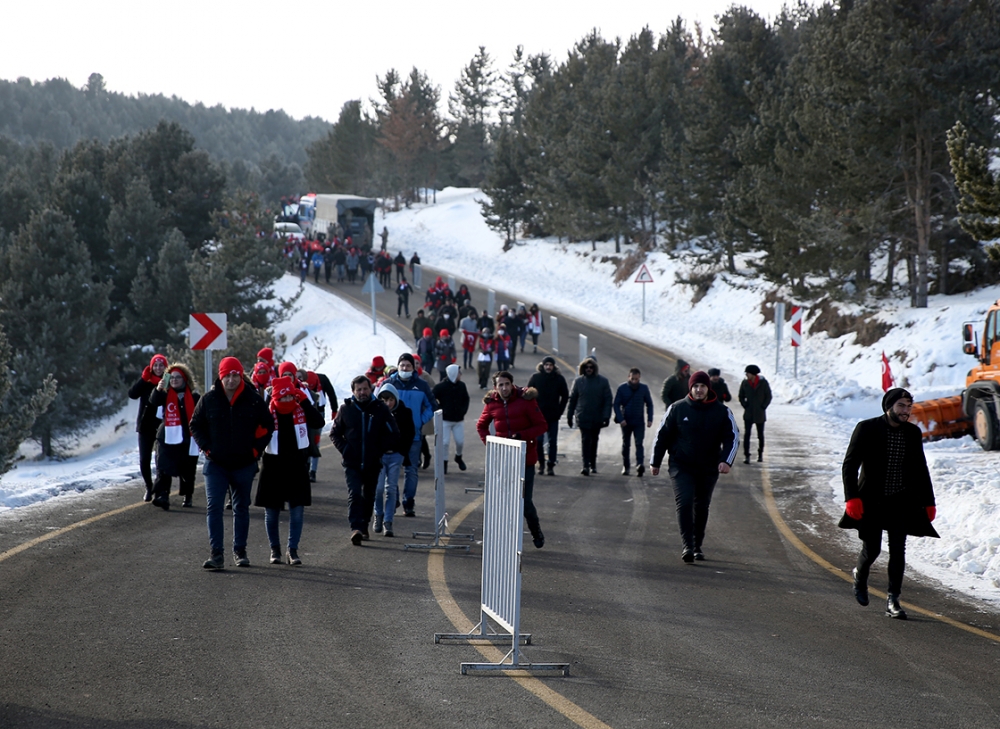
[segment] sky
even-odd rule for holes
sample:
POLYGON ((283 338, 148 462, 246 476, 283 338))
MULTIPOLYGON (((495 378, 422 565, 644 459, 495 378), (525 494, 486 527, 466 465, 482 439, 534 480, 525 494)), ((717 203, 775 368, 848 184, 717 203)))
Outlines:
MULTIPOLYGON (((715 25, 714 18, 734 4, 726 0, 618 0, 614 3, 583 0, 570 4, 548 0, 507 0, 501 3, 413 2, 391 0, 348 7, 344 2, 283 3, 228 0, 153 2, 53 0, 45 4, 7 3, 3 21, 8 30, 0 47, 0 78, 11 80, 24 76, 36 82, 59 76, 82 88, 91 73, 101 73, 110 92, 174 95, 192 103, 221 104, 229 108, 283 109, 296 119, 314 115, 334 122, 346 101, 376 96, 375 78, 393 67, 405 75, 415 66, 440 87, 445 101, 460 73, 483 45, 500 71, 507 66, 517 45, 523 45, 527 54, 547 53, 560 62, 571 47, 596 27, 603 37, 628 39, 647 25, 659 35, 679 16, 708 30, 715 25)), ((772 20, 785 3, 781 0, 748 0, 741 4, 772 20)))

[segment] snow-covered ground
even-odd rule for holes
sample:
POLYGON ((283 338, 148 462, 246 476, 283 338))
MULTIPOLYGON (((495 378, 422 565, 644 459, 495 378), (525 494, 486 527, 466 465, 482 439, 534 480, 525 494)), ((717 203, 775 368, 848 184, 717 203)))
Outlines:
MULTIPOLYGON (((1000 286, 950 297, 932 297, 928 309, 913 310, 904 301, 884 302, 876 317, 894 327, 871 347, 855 344, 853 334, 835 339, 809 332, 813 319, 807 311, 796 379, 786 325, 779 370, 775 372, 775 326, 764 321, 761 305, 774 289, 743 268, 736 276, 717 272, 710 290, 694 304, 695 288, 677 282, 677 276, 690 278, 691 260, 655 252, 644 260, 655 282, 646 285, 646 321, 642 321, 642 285, 633 283, 638 265, 630 266, 623 283, 614 284, 617 259, 613 242, 565 244, 552 240, 524 242, 504 254, 501 239, 482 222, 475 189, 447 189, 437 194, 437 203, 389 214, 375 222, 388 227, 390 252, 418 253, 427 266, 460 273, 459 279, 501 289, 546 309, 553 309, 673 351, 698 367, 719 366, 734 393, 747 363, 757 363, 775 393, 772 439, 781 429, 781 413, 797 414, 795 429, 815 450, 810 486, 833 521, 842 513, 841 460, 855 422, 879 414, 882 351, 889 357, 895 378, 921 399, 959 393, 973 359, 961 352, 960 324, 982 319, 987 307, 1000 297, 1000 286)), ((1000 454, 983 452, 970 438, 929 444, 925 447, 937 494, 939 539, 910 539, 907 562, 913 568, 960 591, 1000 607, 1000 454)), ((339 393, 348 393, 350 377, 364 371, 373 355, 401 352, 408 346, 382 328, 373 337, 370 319, 336 298, 307 286, 295 316, 281 328, 291 342, 303 330, 309 335, 288 350, 285 357, 329 374, 339 393)), ((90 489, 135 478, 134 403, 129 403, 120 416, 84 443, 77 458, 54 464, 26 461, 0 479, 0 510, 16 508, 68 492, 90 489)), ((287 297, 299 282, 288 275, 279 284, 278 294, 287 297)), ((561 351, 575 351, 576 342, 562 341, 561 351)))

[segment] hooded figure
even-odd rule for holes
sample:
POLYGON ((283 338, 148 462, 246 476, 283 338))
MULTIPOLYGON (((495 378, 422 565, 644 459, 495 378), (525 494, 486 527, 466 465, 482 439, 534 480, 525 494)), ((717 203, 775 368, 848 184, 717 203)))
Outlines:
POLYGON ((461 368, 456 364, 449 364, 445 370, 446 377, 434 387, 433 394, 442 411, 443 425, 444 468, 447 473, 448 452, 451 441, 455 442, 455 455, 454 460, 460 470, 467 470, 463 459, 464 441, 464 420, 470 404, 470 397, 465 383, 461 381, 461 368))
POLYGON ((661 390, 661 399, 666 407, 673 402, 680 400, 686 397, 688 393, 688 383, 690 376, 690 364, 681 358, 676 361, 674 374, 664 380, 661 390))
POLYGON ((571 389, 567 409, 568 413, 567 422, 571 429, 575 421, 581 432, 583 462, 582 475, 596 474, 596 460, 600 430, 609 425, 612 414, 613 396, 608 379, 599 374, 597 359, 590 355, 579 364, 579 376, 575 379, 571 389))

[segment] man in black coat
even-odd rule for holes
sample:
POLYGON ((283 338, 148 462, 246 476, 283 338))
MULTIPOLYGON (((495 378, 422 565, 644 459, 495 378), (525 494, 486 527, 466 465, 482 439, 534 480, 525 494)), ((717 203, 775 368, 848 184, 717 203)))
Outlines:
POLYGON ((236 357, 226 357, 220 362, 218 379, 211 390, 196 404, 190 423, 190 434, 206 457, 203 473, 205 479, 207 520, 211 557, 202 566, 207 569, 223 569, 224 540, 223 509, 227 493, 231 488, 234 523, 233 550, 236 565, 242 567, 251 565, 246 553, 249 524, 249 509, 253 479, 258 470, 257 460, 268 444, 274 429, 274 421, 266 403, 244 374, 242 365, 236 357))
POLYGON ((591 356, 584 359, 579 366, 579 375, 574 381, 570 394, 568 405, 568 424, 571 429, 575 420, 580 429, 583 461, 582 475, 597 474, 596 461, 600 431, 609 425, 612 413, 613 397, 608 379, 599 374, 596 358, 591 356))
POLYGON ((719 475, 729 473, 739 447, 739 430, 731 411, 719 402, 709 386, 710 380, 706 372, 698 371, 691 376, 689 394, 686 398, 672 403, 665 414, 656 438, 650 470, 653 476, 658 475, 665 452, 669 452, 668 471, 672 479, 681 538, 683 543, 682 560, 688 564, 705 559, 702 549, 712 495, 719 475))
POLYGON ((863 607, 869 603, 867 583, 871 566, 880 554, 883 530, 887 531, 889 547, 887 616, 903 620, 907 617, 898 602, 905 566, 905 544, 907 535, 939 537, 931 524, 936 516, 934 493, 922 446, 922 435, 919 427, 908 422, 913 404, 911 393, 901 388, 892 388, 882 399, 883 416, 862 421, 856 426, 844 459, 842 471, 846 505, 845 513, 838 525, 843 528, 857 529, 862 546, 853 575, 853 588, 856 599, 863 607))
POLYGON ((724 404, 731 402, 732 396, 726 382, 721 376, 721 371, 717 368, 711 368, 707 370, 710 380, 710 388, 715 394, 718 400, 724 404))
POLYGON ((548 446, 547 464, 543 459, 542 440, 539 438, 539 451, 538 456, 539 474, 542 473, 543 466, 547 465, 547 475, 553 476, 558 453, 558 432, 561 419, 569 400, 569 389, 565 378, 559 370, 553 357, 547 355, 536 368, 536 372, 528 380, 527 387, 536 389, 538 393, 537 400, 540 409, 548 424, 548 430, 545 436, 548 446))
POLYGON ((760 376, 761 369, 756 365, 750 364, 745 369, 745 378, 741 383, 738 394, 739 401, 744 410, 743 418, 745 427, 744 440, 744 463, 750 463, 750 447, 751 429, 755 426, 757 430, 758 440, 758 462, 763 462, 764 440, 764 430, 766 419, 766 410, 772 400, 772 394, 767 380, 760 376))
POLYGON ((342 456, 348 490, 348 507, 351 530, 351 541, 356 547, 369 538, 368 527, 374 508, 378 478, 382 465, 382 455, 398 445, 398 429, 390 412, 383 402, 372 397, 371 384, 366 376, 360 374, 351 381, 352 397, 345 400, 335 417, 330 434, 330 439, 342 456))

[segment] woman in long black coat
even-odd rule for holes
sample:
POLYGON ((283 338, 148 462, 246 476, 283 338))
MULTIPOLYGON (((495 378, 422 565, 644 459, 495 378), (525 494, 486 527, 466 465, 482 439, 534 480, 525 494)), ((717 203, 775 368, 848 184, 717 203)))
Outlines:
POLYGON ((311 505, 311 488, 309 474, 310 442, 309 428, 323 428, 324 419, 303 390, 298 387, 292 377, 278 377, 272 381, 269 405, 276 426, 270 442, 264 452, 254 505, 265 508, 265 527, 271 549, 270 564, 281 564, 282 558, 279 519, 280 512, 288 505, 289 514, 288 563, 297 566, 302 564, 297 552, 302 530, 305 506, 311 505))
POLYGON ((162 378, 149 396, 148 407, 160 421, 156 433, 156 476, 153 486, 154 497, 151 503, 169 511, 169 495, 173 476, 179 479, 179 495, 183 497, 183 506, 191 508, 199 451, 191 437, 189 423, 200 394, 194 391, 195 381, 189 368, 182 364, 168 365, 162 378))

